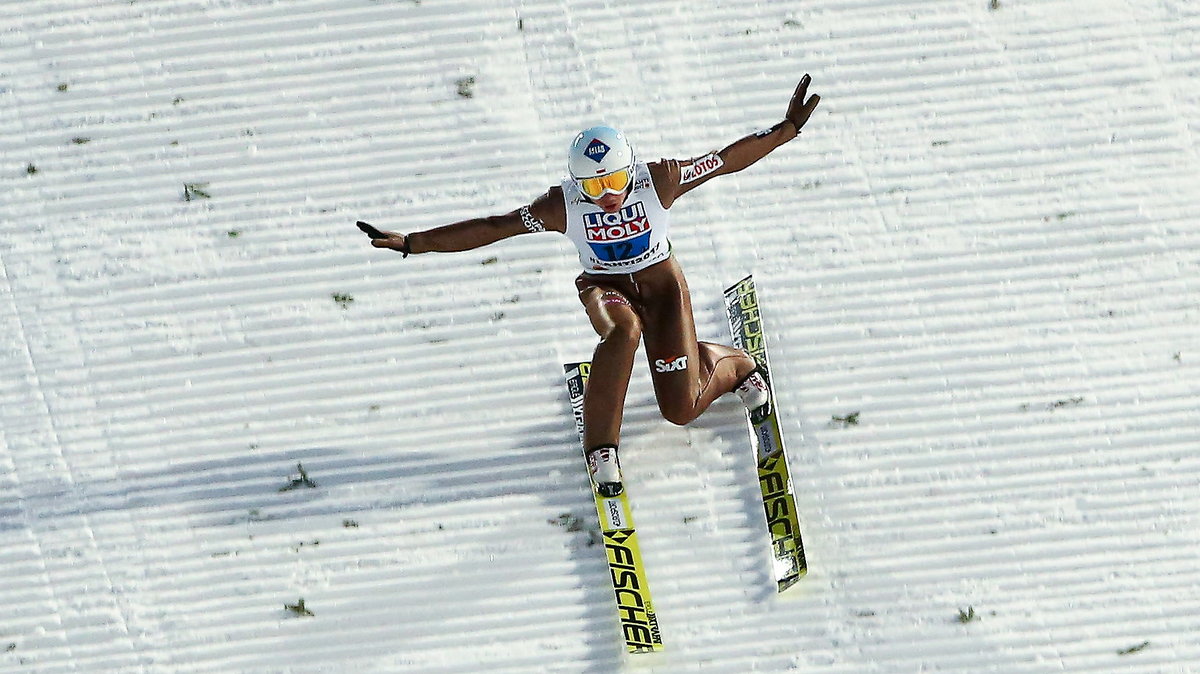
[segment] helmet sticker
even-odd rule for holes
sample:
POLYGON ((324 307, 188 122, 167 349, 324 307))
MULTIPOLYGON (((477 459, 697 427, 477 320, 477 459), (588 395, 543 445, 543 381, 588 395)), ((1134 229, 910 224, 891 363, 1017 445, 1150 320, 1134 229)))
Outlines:
POLYGON ((596 162, 600 163, 608 153, 611 148, 596 137, 589 144, 585 150, 584 155, 596 162))

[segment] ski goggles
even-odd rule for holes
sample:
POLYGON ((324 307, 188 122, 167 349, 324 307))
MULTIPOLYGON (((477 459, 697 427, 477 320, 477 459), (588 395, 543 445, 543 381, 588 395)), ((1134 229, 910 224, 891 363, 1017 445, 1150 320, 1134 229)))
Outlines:
POLYGON ((632 177, 632 169, 626 168, 603 176, 575 179, 584 195, 593 199, 598 198, 608 193, 617 194, 623 193, 630 184, 632 177))

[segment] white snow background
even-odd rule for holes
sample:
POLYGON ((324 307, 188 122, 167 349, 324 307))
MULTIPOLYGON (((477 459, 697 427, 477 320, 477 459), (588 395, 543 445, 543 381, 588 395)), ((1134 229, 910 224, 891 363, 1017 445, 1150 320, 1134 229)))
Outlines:
POLYGON ((1183 0, 655 0, 6 0, 0 4, 0 665, 3 672, 719 672, 1200 672, 1200 144, 1200 4, 1183 0), (571 285, 578 263, 561 235, 527 235, 473 252, 407 258, 370 248, 355 219, 403 232, 517 208, 560 179, 573 133, 598 121, 625 127, 643 158, 695 156, 778 121, 801 74, 824 99, 801 137, 744 172, 709 183, 674 206, 674 247, 691 280, 701 338, 727 341, 720 290, 752 271, 758 280, 812 572, 793 590, 775 597, 742 412, 729 397, 687 429, 660 420, 641 359, 629 395, 622 457, 668 652, 630 661, 622 653, 603 551, 589 541, 595 515, 566 397, 561 362, 590 357, 594 339, 571 285))

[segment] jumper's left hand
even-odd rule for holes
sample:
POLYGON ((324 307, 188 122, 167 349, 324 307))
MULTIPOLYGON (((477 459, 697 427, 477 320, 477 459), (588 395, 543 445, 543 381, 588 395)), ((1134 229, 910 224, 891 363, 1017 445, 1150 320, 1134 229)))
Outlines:
POLYGON ((806 73, 799 83, 791 99, 785 118, 794 123, 798 132, 806 123, 820 101, 820 95, 807 96, 807 90, 812 77, 806 73))

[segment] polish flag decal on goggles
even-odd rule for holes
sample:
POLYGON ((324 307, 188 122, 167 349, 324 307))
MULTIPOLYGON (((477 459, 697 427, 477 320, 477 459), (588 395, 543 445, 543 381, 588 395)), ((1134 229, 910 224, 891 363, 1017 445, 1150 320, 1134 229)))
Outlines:
POLYGON ((632 177, 632 170, 628 168, 597 177, 576 179, 582 192, 590 198, 598 198, 608 193, 617 194, 623 193, 630 184, 632 177))

